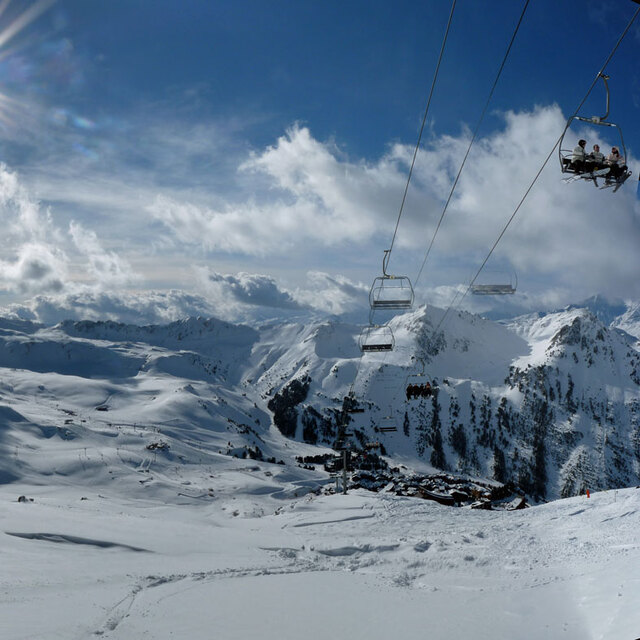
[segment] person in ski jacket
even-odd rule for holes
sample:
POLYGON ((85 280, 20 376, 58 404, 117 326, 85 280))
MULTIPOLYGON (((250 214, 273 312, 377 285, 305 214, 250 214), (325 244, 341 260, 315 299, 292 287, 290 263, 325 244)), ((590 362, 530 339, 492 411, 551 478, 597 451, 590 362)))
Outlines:
POLYGON ((593 144, 593 151, 589 155, 589 159, 592 164, 592 170, 596 170, 604 168, 604 160, 605 162, 604 154, 600 150, 599 144, 593 144))
POLYGON ((586 140, 580 139, 577 146, 574 148, 572 158, 571 167, 578 173, 582 173, 585 169, 585 164, 586 154, 585 152, 586 140))
POLYGON ((624 163, 624 158, 620 156, 618 148, 613 146, 611 152, 607 158, 607 164, 609 164, 611 168, 610 172, 611 172, 612 177, 618 179, 621 175, 627 171, 627 167, 624 163))

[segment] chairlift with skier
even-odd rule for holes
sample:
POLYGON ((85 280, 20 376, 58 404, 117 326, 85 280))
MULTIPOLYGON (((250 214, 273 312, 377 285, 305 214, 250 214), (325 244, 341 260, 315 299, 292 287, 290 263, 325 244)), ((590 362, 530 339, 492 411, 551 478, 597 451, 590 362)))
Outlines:
POLYGON ((433 391, 436 386, 426 375, 421 373, 422 374, 410 374, 405 381, 405 390, 407 402, 424 398, 429 398, 433 395, 433 391))
POLYGON ((625 164, 627 153, 621 128, 613 122, 608 122, 610 98, 608 83, 609 76, 602 73, 598 75, 603 81, 606 93, 606 113, 602 116, 596 116, 586 117, 575 114, 569 118, 559 145, 559 157, 562 174, 570 174, 563 180, 570 182, 581 179, 591 181, 597 187, 603 189, 613 187, 613 192, 617 191, 624 183, 632 173, 625 164), (612 155, 617 149, 618 153, 615 158, 610 157, 606 160, 603 154, 586 152, 586 140, 581 139, 573 150, 565 148, 563 142, 574 120, 585 123, 591 127, 608 127, 616 130, 619 143, 612 147, 612 155), (597 180, 604 179, 602 187, 597 180))

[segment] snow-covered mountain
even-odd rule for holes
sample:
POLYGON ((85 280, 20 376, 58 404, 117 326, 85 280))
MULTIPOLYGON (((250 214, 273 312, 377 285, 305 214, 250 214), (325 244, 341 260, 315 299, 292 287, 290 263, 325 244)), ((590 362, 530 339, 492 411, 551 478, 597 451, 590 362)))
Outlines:
POLYGON ((391 457, 420 458, 435 467, 516 484, 536 498, 552 498, 572 495, 592 489, 626 486, 638 482, 640 466, 640 427, 638 422, 640 389, 640 356, 635 338, 617 329, 609 328, 586 309, 572 309, 539 317, 522 317, 502 326, 462 312, 453 317, 435 334, 442 312, 436 309, 421 310, 395 318, 392 324, 398 344, 392 353, 360 356, 347 352, 348 340, 336 339, 343 327, 327 324, 314 332, 313 349, 298 345, 295 358, 278 359, 278 376, 270 370, 266 393, 270 393, 273 378, 287 379, 280 397, 289 396, 293 379, 307 391, 288 404, 288 418, 280 426, 286 435, 313 442, 317 439, 328 443, 335 434, 330 430, 331 402, 338 403, 355 376, 354 394, 364 409, 350 424, 360 445, 378 439, 391 457), (438 386, 433 397, 406 401, 406 384, 419 380, 422 373, 438 386), (398 431, 378 434, 375 428, 390 418, 398 431), (292 405, 297 406, 297 424, 291 420, 292 405), (341 345, 342 352, 330 351, 329 345, 341 345))
MULTIPOLYGON (((569 308, 552 314, 523 316, 502 324, 462 312, 449 315, 439 328, 443 310, 424 307, 391 320, 397 348, 390 352, 361 354, 357 344, 361 328, 335 319, 305 323, 271 323, 253 328, 212 319, 194 318, 165 325, 140 326, 106 322, 64 322, 53 327, 17 320, 0 320, 0 478, 5 482, 31 478, 37 484, 50 476, 80 478, 85 482, 118 481, 134 485, 138 491, 175 491, 185 466, 198 471, 190 491, 204 495, 209 489, 206 472, 236 456, 270 461, 277 476, 297 466, 301 457, 330 453, 342 420, 342 400, 351 392, 361 412, 348 414, 351 449, 375 451, 391 463, 418 469, 439 469, 516 484, 532 498, 550 499, 591 490, 634 485, 640 477, 640 353, 634 331, 637 307, 628 306, 621 315, 600 319, 586 308, 569 308), (406 384, 429 379, 436 388, 433 397, 407 401, 406 384), (145 483, 139 477, 153 468, 145 483)), ((301 470, 300 483, 328 476, 319 468, 301 470)))

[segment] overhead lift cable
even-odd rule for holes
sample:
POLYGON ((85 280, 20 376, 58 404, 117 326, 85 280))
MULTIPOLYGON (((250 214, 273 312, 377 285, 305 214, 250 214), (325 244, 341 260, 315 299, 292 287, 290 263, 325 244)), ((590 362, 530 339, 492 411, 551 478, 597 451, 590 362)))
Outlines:
POLYGON ((419 271, 414 281, 414 288, 416 285, 421 276, 439 230, 463 170, 472 147, 476 139, 480 127, 493 96, 498 82, 507 60, 522 22, 530 0, 526 0, 525 4, 501 64, 479 119, 477 123, 465 155, 459 169, 444 207, 430 243, 419 271))
POLYGON ((401 202, 397 220, 390 246, 385 255, 385 270, 391 256, 403 211, 416 160, 427 118, 438 75, 453 17, 456 1, 457 0, 453 0, 449 17, 439 55, 431 86, 417 141, 415 147, 406 183, 401 202))
MULTIPOLYGON (((529 186, 502 230, 482 263, 475 274, 461 297, 460 296, 460 291, 457 292, 432 334, 435 337, 454 305, 458 308, 472 287, 517 214, 549 161, 563 138, 569 126, 571 119, 569 119, 562 132, 529 186), (459 302, 455 303, 460 298, 459 302)), ((640 6, 634 13, 632 17, 595 77, 584 97, 574 112, 574 115, 578 113, 588 98, 600 78, 636 19, 640 11, 640 6)))
MULTIPOLYGON (((396 224, 389 249, 385 250, 383 262, 383 282, 388 279, 394 279, 389 277, 386 270, 396 238, 415 164, 436 83, 452 21, 457 0, 453 0, 443 39, 427 102, 414 152, 400 206, 396 224)), ((346 439, 348 415, 347 404, 355 401, 355 386, 366 350, 361 348, 361 353, 353 380, 350 386, 347 396, 344 400, 335 445, 344 447, 344 443, 346 439)), ((406 277, 410 290, 410 296, 405 300, 408 304, 391 307, 387 304, 388 308, 404 308, 413 303, 413 290, 409 281, 406 277)), ((343 492, 346 492, 346 452, 343 457, 343 492)), ((372 311, 377 307, 383 307, 385 300, 376 298, 377 305, 370 300, 372 311)), ((370 318, 370 330, 375 326, 370 318)), ((372 289, 372 293, 376 285, 377 278, 372 289)))
MULTIPOLYGON (((414 281, 414 287, 422 274, 439 230, 452 198, 469 155, 494 94, 496 88, 509 56, 528 7, 530 0, 526 0, 519 18, 495 78, 480 116, 476 125, 471 139, 447 199, 419 271, 414 281)), ((425 364, 422 360, 422 369, 418 376, 425 376, 425 364)), ((439 324, 434 333, 435 336, 440 325, 439 324)))

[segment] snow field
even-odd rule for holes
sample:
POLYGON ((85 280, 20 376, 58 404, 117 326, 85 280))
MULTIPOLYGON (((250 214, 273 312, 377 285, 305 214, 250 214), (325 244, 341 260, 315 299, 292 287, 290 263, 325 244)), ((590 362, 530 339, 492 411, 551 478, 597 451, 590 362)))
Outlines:
POLYGON ((77 488, 4 486, 0 489, 2 584, 0 603, 1 636, 13 639, 106 637, 111 638, 271 638, 324 637, 386 638, 401 631, 405 637, 453 638, 471 635, 475 638, 636 638, 639 630, 640 490, 630 489, 559 501, 522 511, 496 512, 449 508, 423 500, 357 491, 347 495, 305 496, 282 500, 282 485, 260 494, 239 484, 240 469, 218 475, 218 498, 206 503, 165 504, 161 499, 131 499, 117 492, 81 493, 77 488), (29 490, 35 502, 17 503, 16 491, 29 490))

